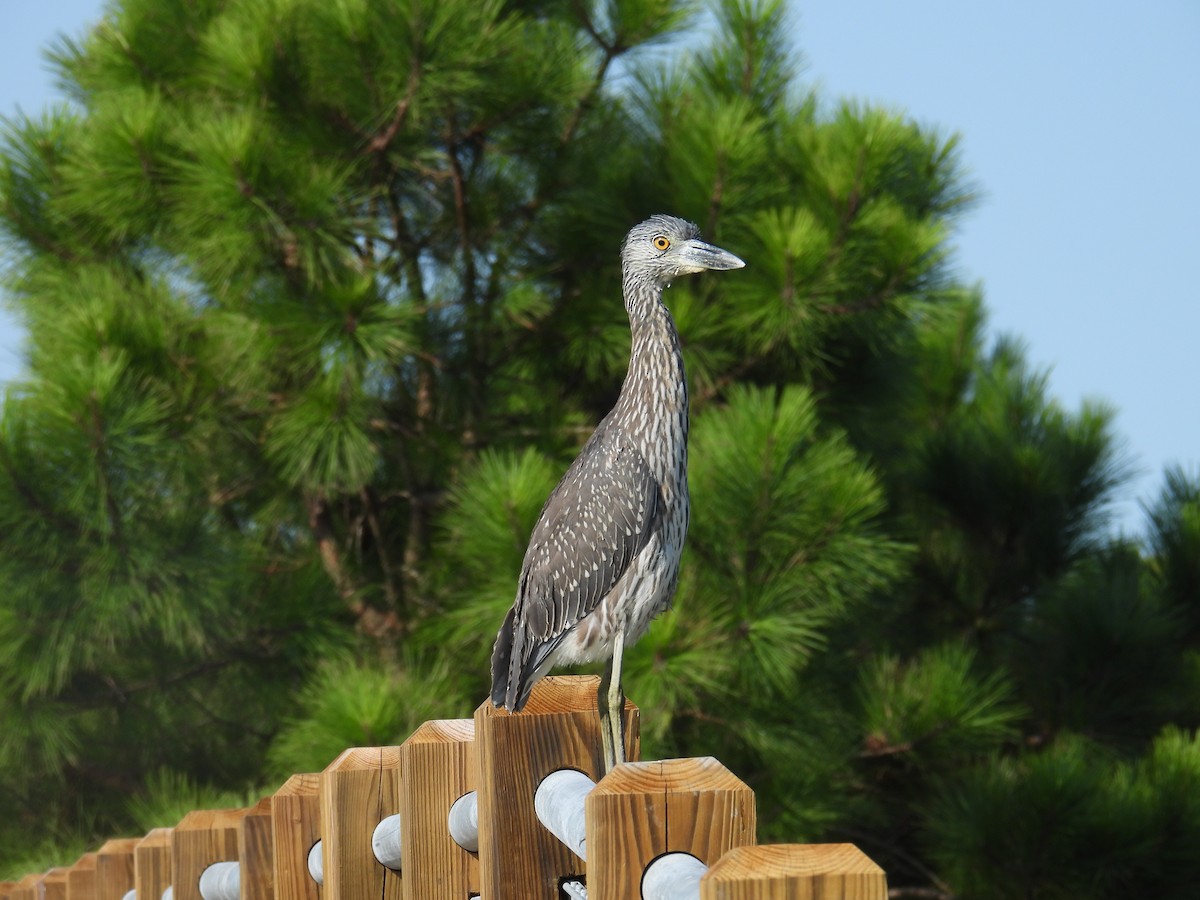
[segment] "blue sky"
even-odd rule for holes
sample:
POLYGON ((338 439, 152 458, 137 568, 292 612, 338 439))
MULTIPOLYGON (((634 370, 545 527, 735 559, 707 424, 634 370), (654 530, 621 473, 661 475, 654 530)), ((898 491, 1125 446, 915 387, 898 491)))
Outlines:
MULTIPOLYGON (((1200 1, 1162 0, 1140 4, 1107 0, 1012 0, 1002 4, 936 0, 823 0, 791 3, 796 47, 803 56, 805 81, 820 85, 825 98, 852 97, 900 109, 925 124, 962 135, 962 159, 982 198, 955 234, 956 264, 962 278, 983 284, 992 331, 1018 335, 1027 342, 1033 363, 1051 369, 1051 391, 1071 409, 1086 397, 1106 400, 1118 409, 1116 427, 1139 474, 1116 509, 1118 526, 1130 533, 1141 529, 1137 501, 1157 494, 1164 464, 1179 463, 1200 471, 1200 281, 1194 275, 1200 259, 1200 1)), ((57 97, 40 52, 60 31, 75 34, 101 14, 102 0, 67 0, 30 4, 8 1, 0 36, 0 114, 35 112, 57 97)), ((9 317, 0 314, 0 382, 19 376, 21 333, 9 317)))

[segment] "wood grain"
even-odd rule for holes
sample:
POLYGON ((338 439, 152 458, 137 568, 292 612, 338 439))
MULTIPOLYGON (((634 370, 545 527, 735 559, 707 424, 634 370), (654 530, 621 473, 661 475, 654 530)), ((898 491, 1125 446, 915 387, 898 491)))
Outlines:
POLYGON ((68 868, 58 867, 47 871, 40 881, 40 889, 39 900, 66 900, 67 894, 67 878, 68 868))
POLYGON ((241 892, 240 900, 274 900, 274 881, 272 815, 273 797, 266 797, 248 809, 238 825, 238 858, 241 864, 240 878, 241 892))
POLYGON ((96 868, 96 900, 121 900, 127 892, 135 887, 134 868, 134 851, 140 839, 116 839, 108 841, 97 851, 96 868))
POLYGON ((237 826, 247 811, 241 809, 193 811, 185 816, 175 828, 172 836, 171 851, 174 900, 202 900, 199 890, 199 878, 208 866, 216 862, 238 860, 237 826))
POLYGON ((743 847, 731 851, 714 864, 701 881, 701 900, 886 900, 888 894, 884 871, 852 844, 802 844, 743 847))
POLYGON ((320 775, 316 773, 292 775, 274 795, 271 812, 274 849, 273 859, 275 900, 319 900, 321 893, 319 886, 310 876, 307 865, 309 851, 321 836, 320 789, 320 775))
POLYGON ((11 900, 38 900, 39 888, 43 875, 39 874, 30 874, 25 876, 17 882, 10 892, 11 900))
POLYGON ((96 900, 96 866, 97 854, 93 852, 82 855, 73 865, 68 868, 67 885, 67 900, 96 900))
MULTIPOLYGON (((597 707, 598 676, 549 676, 535 686, 525 710, 514 715, 485 701, 475 712, 475 730, 479 756, 479 803, 481 896, 527 900, 560 900, 559 881, 584 874, 584 862, 540 825, 534 810, 534 796, 538 785, 551 772, 564 768, 576 769, 597 780, 603 771, 600 729, 597 707)), ((640 713, 628 700, 625 709, 626 758, 636 760, 640 751, 640 713)))
POLYGON ((171 862, 172 838, 173 828, 158 828, 150 831, 136 846, 134 852, 134 865, 135 887, 138 897, 160 900, 163 892, 172 883, 171 862))
POLYGON ((454 842, 449 833, 448 814, 453 802, 476 787, 475 732, 473 719, 429 721, 420 726, 400 747, 401 783, 400 805, 404 900, 426 900, 430 898, 465 900, 473 893, 479 893, 479 868, 477 855, 465 851, 454 842))
POLYGON ((586 801, 589 900, 621 900, 640 896, 643 871, 656 857, 668 852, 685 852, 710 865, 732 848, 755 843, 756 815, 754 792, 714 758, 705 757, 625 764, 616 768, 597 785, 586 801))
POLYGON ((321 805, 324 878, 323 895, 327 900, 402 900, 401 876, 378 863, 372 852, 371 841, 374 828, 383 819, 399 811, 399 747, 352 748, 343 752, 321 775, 321 805))

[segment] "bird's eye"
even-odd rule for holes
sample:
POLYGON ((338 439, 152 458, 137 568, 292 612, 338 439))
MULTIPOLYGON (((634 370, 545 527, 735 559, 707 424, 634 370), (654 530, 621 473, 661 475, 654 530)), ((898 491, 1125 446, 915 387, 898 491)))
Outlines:
POLYGON ((660 251, 666 251, 671 245, 670 240, 664 236, 659 235, 653 239, 653 246, 660 251))

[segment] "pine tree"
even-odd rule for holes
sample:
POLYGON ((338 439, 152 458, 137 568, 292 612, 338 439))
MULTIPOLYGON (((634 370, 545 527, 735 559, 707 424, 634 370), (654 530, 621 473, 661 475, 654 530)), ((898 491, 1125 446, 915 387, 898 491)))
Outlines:
POLYGON ((0 836, 13 874, 121 830, 173 823, 183 806, 271 789, 289 772, 319 768, 346 745, 399 742, 424 718, 467 715, 486 695, 487 657, 541 502, 617 394, 629 351, 615 252, 627 227, 655 211, 687 216, 751 263, 736 279, 693 279, 667 292, 681 334, 693 394, 692 526, 676 605, 628 655, 627 691, 642 708, 647 755, 716 755, 757 788, 764 839, 853 839, 888 868, 893 887, 958 896, 1126 896, 1139 883, 1176 897, 1195 884, 1196 723, 1197 485, 1172 472, 1145 551, 1104 537, 1104 506, 1124 474, 1107 407, 1064 410, 1015 340, 986 341, 981 293, 955 281, 946 263, 954 218, 971 203, 955 140, 871 105, 826 103, 799 82, 782 0, 722 0, 707 20, 686 0, 204 0, 114 0, 99 27, 51 51, 71 104, 5 122, 0 149, 0 215, 6 296, 28 328, 27 377, 9 389, 0 418, 0 773, 0 836), (1035 839, 1040 822, 1068 823, 1048 840, 1035 839))

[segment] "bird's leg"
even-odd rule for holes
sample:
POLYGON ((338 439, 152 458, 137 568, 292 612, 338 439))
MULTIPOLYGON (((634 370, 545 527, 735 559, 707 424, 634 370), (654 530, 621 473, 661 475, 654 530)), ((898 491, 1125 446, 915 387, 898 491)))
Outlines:
POLYGON ((613 760, 614 766, 626 762, 624 739, 624 711, 625 701, 622 682, 622 665, 624 641, 624 629, 620 628, 617 632, 613 655, 613 672, 609 687, 609 711, 614 749, 613 760))
POLYGON ((611 657, 606 663, 597 694, 597 701, 600 725, 603 762, 603 771, 605 775, 615 766, 615 753, 612 742, 612 734, 609 725, 610 720, 609 689, 612 679, 612 671, 613 665, 611 657))
POLYGON ((624 637, 624 627, 617 629, 613 645, 613 653, 606 667, 599 687, 598 700, 601 724, 601 734, 605 775, 616 766, 625 762, 624 733, 624 698, 621 681, 621 673, 624 637))

